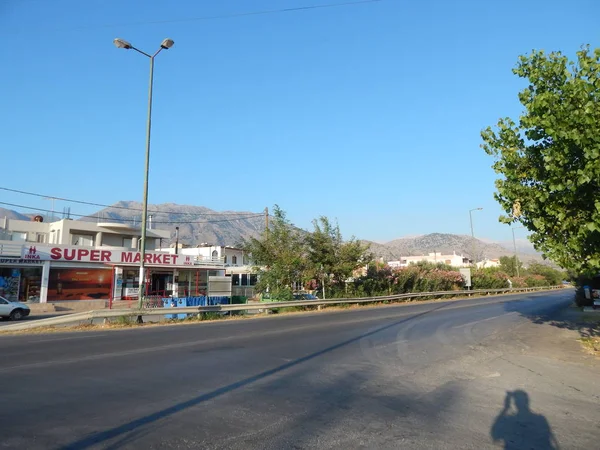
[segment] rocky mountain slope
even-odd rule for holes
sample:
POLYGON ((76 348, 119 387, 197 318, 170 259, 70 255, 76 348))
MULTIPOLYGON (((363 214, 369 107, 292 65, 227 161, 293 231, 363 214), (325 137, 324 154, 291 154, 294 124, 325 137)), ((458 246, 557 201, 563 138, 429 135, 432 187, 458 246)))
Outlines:
POLYGON ((0 219, 6 217, 9 219, 22 220, 31 220, 31 216, 26 215, 13 210, 7 209, 0 207, 0 219))
MULTIPOLYGON (((184 244, 195 245, 202 243, 237 246, 246 238, 260 234, 265 228, 265 218, 263 213, 226 211, 219 212, 203 207, 168 203, 148 206, 149 213, 152 217, 152 228, 171 230, 172 243, 175 239, 175 227, 179 226, 179 241, 184 244)), ((443 233, 434 233, 426 235, 405 237, 384 243, 367 242, 373 255, 386 261, 397 260, 402 256, 426 255, 435 252, 447 254, 455 252, 470 257, 474 250, 478 260, 483 257, 491 259, 506 255, 513 255, 512 242, 500 243, 490 241, 474 240, 469 236, 443 233)), ((121 201, 113 205, 79 220, 99 222, 112 221, 140 225, 141 217, 141 202, 121 201)), ((526 240, 520 239, 518 243, 519 256, 525 261, 531 260, 542 261, 541 257, 526 240)), ((23 220, 30 220, 29 216, 10 210, 0 208, 0 216, 23 220)))
POLYGON ((477 239, 473 239, 471 236, 440 233, 434 233, 425 235, 394 240, 383 244, 370 243, 372 252, 378 256, 388 259, 399 259, 403 256, 413 256, 426 255, 429 253, 438 252, 444 254, 452 254, 453 252, 467 256, 471 256, 474 252, 478 260, 482 257, 489 258, 497 258, 501 256, 513 254, 510 250, 496 243, 487 243, 477 239))
MULTIPOLYGON (((240 244, 243 239, 257 235, 265 229, 265 214, 249 212, 236 212, 230 211, 218 212, 205 207, 164 203, 166 204, 147 205, 153 228, 170 230, 173 242, 175 238, 175 227, 179 226, 179 242, 188 245, 194 245, 202 243, 209 243, 215 245, 226 245, 235 246, 240 244)), ((109 207, 101 210, 80 220, 105 222, 110 221, 135 224, 140 227, 142 203, 127 201, 121 201, 109 207)))

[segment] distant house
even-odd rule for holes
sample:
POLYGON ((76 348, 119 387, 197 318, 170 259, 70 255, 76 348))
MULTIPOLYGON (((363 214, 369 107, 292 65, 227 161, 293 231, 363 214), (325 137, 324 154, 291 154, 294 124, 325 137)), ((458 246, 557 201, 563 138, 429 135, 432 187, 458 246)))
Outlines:
POLYGON ((434 252, 427 255, 413 256, 405 256, 395 261, 389 261, 387 265, 394 268, 399 267, 407 267, 412 264, 420 262, 443 263, 455 267, 468 267, 471 263, 470 259, 462 255, 457 255, 455 251, 451 254, 443 254, 439 252, 434 252))
POLYGON ((499 267, 500 263, 499 259, 486 259, 477 263, 477 268, 482 268, 499 267))

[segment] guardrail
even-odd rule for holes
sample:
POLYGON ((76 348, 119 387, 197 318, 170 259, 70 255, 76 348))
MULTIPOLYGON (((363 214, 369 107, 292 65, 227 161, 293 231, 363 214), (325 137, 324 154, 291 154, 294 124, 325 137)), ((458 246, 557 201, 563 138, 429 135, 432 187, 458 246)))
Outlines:
POLYGON ((254 311, 303 306, 322 306, 342 304, 376 303, 388 301, 410 300, 414 298, 433 297, 442 297, 509 294, 562 289, 565 286, 550 286, 552 287, 501 289, 485 289, 465 291, 443 291, 401 294, 386 296, 321 300, 300 300, 280 302, 217 305, 213 306, 199 306, 168 308, 130 309, 115 309, 97 310, 38 320, 21 322, 1 327, 0 333, 5 332, 16 331, 74 323, 79 323, 102 318, 127 317, 182 314, 197 314, 209 312, 254 311))

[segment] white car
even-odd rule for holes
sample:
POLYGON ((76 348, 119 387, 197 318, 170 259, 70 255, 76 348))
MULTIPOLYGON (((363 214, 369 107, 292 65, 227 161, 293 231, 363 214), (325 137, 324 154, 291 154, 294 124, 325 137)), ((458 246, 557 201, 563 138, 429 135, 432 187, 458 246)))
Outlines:
POLYGON ((0 318, 9 318, 12 320, 18 320, 22 319, 30 314, 30 308, 25 304, 18 302, 12 302, 1 296, 0 297, 0 318))

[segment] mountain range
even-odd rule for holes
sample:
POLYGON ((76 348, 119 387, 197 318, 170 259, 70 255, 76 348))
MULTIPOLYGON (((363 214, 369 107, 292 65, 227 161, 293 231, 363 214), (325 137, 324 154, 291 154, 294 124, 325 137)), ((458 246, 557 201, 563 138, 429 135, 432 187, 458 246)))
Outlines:
MULTIPOLYGON (((205 207, 167 203, 155 205, 147 205, 153 228, 170 230, 173 243, 175 239, 175 227, 179 226, 179 242, 185 245, 194 245, 205 243, 220 245, 239 246, 246 238, 259 235, 265 228, 265 217, 262 213, 231 211, 218 212, 205 207)), ((470 256, 474 253, 478 259, 485 258, 491 259, 514 255, 513 242, 497 242, 486 240, 474 239, 470 236, 444 233, 434 233, 425 235, 408 236, 384 243, 362 240, 363 243, 368 244, 374 256, 386 260, 397 260, 404 256, 416 256, 436 252, 447 254, 455 253, 470 256)), ((140 225, 142 203, 130 201, 120 201, 93 214, 83 217, 77 220, 100 222, 110 221, 140 225)), ((525 261, 534 260, 539 262, 543 261, 541 254, 535 251, 530 242, 520 238, 516 243, 520 258, 525 261)), ((30 220, 35 214, 23 214, 11 210, 0 208, 0 218, 5 216, 13 219, 30 220)))
MULTIPOLYGON (((506 243, 475 239, 470 236, 444 233, 432 233, 425 235, 406 237, 383 243, 378 243, 367 241, 362 242, 369 244, 371 251, 374 255, 387 261, 400 259, 405 256, 418 256, 436 252, 444 254, 450 254, 454 253, 469 257, 475 253, 477 260, 486 259, 495 259, 501 256, 514 256, 513 242, 506 243)), ((527 241, 528 245, 521 241, 517 247, 520 259, 527 262, 531 260, 539 262, 543 261, 541 255, 533 249, 532 245, 527 241)))

